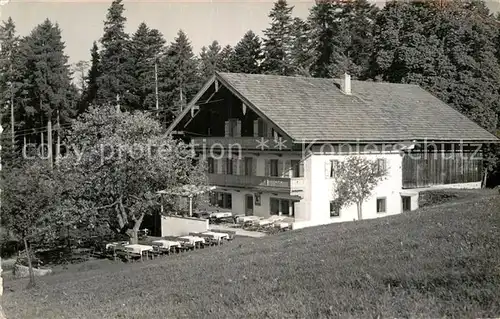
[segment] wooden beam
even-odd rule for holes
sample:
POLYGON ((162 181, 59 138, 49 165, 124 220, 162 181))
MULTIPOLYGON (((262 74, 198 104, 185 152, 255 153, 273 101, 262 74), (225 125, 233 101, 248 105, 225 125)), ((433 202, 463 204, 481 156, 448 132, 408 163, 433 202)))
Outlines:
POLYGON ((185 129, 189 123, 197 116, 200 111, 201 110, 197 110, 197 111, 195 114, 194 111, 192 108, 191 113, 191 117, 184 126, 185 129))
POLYGON ((210 87, 215 80, 215 76, 213 76, 196 95, 189 103, 186 108, 183 109, 182 113, 178 115, 175 119, 169 126, 167 129, 166 134, 170 134, 180 122, 188 113, 193 105, 198 102, 198 101, 202 96, 210 87))
POLYGON ((200 107, 198 105, 194 105, 191 109, 191 111, 190 109, 192 119, 194 116, 194 112, 195 110, 199 110, 200 107))
MULTIPOLYGON (((187 126, 192 120, 200 111, 201 109, 200 105, 194 105, 192 109, 191 110, 191 117, 184 126, 185 129, 187 126), (194 113, 194 109, 198 110, 198 112, 194 113)), ((200 104, 203 104, 209 102, 213 97, 216 93, 217 92, 213 92, 207 100, 200 104)))
POLYGON ((219 83, 217 79, 215 79, 215 92, 218 92, 219 88, 219 83))

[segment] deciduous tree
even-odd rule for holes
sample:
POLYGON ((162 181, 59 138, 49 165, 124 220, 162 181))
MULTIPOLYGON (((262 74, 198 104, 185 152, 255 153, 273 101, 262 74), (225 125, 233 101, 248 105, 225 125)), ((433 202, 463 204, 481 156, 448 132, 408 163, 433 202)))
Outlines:
POLYGON ((387 174, 387 170, 385 166, 379 166, 377 161, 368 159, 361 156, 348 156, 345 160, 339 161, 337 166, 333 167, 334 181, 334 195, 335 201, 343 207, 353 204, 357 204, 358 220, 363 219, 362 210, 362 205, 365 200, 371 196, 373 190, 380 182, 386 178, 387 174))
POLYGON ((61 186, 54 177, 54 171, 51 170, 47 162, 38 160, 24 161, 21 167, 12 167, 8 170, 2 170, 2 212, 2 225, 8 230, 14 233, 24 244, 26 251, 30 277, 29 286, 35 286, 35 279, 33 271, 31 244, 52 238, 57 226, 57 222, 64 219, 62 213, 61 186))
MULTIPOLYGON (((136 111, 135 113, 119 112, 112 106, 90 107, 88 112, 81 115, 73 124, 73 128, 66 145, 77 145, 81 151, 81 157, 69 154, 62 162, 62 168, 73 174, 80 188, 74 195, 79 206, 94 214, 94 220, 107 225, 115 232, 128 235, 132 242, 137 242, 137 234, 145 215, 159 209, 159 200, 156 195, 157 191, 167 189, 186 184, 205 185, 204 161, 195 162, 190 149, 185 144, 180 144, 163 134, 158 122, 151 118, 150 114, 136 111)), ((167 212, 171 202, 166 200, 167 212)))
POLYGON ((81 93, 82 93, 86 90, 87 76, 88 68, 89 70, 90 65, 89 61, 81 60, 77 62, 72 66, 73 77, 75 81, 76 79, 76 84, 81 93))

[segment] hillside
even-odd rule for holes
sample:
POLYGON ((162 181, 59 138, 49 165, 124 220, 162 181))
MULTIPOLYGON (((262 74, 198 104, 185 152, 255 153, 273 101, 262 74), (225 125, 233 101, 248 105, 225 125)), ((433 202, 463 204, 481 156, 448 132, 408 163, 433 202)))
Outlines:
POLYGON ((6 281, 4 308, 8 318, 216 318, 317 318, 346 317, 366 318, 423 317, 498 317, 500 313, 500 195, 461 199, 394 217, 375 220, 324 226, 285 233, 260 239, 238 239, 229 244, 147 262, 127 265, 118 263, 96 263, 97 269, 85 269, 60 273, 39 280, 39 287, 29 291, 24 290, 25 281, 6 281))

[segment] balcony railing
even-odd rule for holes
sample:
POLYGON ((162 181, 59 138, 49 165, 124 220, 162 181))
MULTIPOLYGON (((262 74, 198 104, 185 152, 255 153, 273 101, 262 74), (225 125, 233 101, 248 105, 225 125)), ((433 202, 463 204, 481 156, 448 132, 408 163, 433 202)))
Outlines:
POLYGON ((291 141, 283 139, 280 141, 276 141, 271 137, 195 137, 190 140, 195 146, 195 148, 199 148, 212 149, 216 151, 220 150, 221 148, 236 151, 245 149, 258 150, 300 150, 302 146, 293 145, 291 141))
POLYGON ((208 174, 210 184, 218 186, 249 188, 255 188, 265 190, 270 190, 283 191, 293 193, 303 190, 304 184, 303 178, 286 178, 263 176, 232 175, 224 174, 208 174))

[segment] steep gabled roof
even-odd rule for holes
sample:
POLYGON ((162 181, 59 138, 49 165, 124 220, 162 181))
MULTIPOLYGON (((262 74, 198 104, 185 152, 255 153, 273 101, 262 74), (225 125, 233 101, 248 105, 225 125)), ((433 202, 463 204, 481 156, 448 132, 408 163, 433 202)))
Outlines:
POLYGON ((497 138, 451 107, 417 85, 399 84, 376 82, 352 81, 352 95, 345 95, 340 89, 340 80, 330 79, 225 73, 218 73, 221 78, 296 140, 319 140, 330 141, 353 140, 379 141, 402 140, 443 140, 498 141, 497 138))
MULTIPOLYGON (((372 142, 420 140, 479 142, 500 142, 497 138, 451 107, 417 85, 374 82, 352 81, 352 95, 345 95, 340 89, 340 80, 303 77, 293 77, 232 73, 217 73, 215 78, 225 85, 242 100, 277 126, 295 141, 368 141, 372 142)), ((180 117, 188 113, 187 108, 180 117)))

